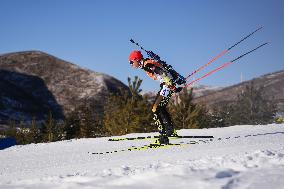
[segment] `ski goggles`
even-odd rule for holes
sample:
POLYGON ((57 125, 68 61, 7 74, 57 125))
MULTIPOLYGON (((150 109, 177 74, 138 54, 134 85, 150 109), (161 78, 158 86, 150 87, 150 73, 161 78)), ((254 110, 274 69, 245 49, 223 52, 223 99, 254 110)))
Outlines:
POLYGON ((129 61, 129 62, 131 66, 134 62, 133 61, 129 61))

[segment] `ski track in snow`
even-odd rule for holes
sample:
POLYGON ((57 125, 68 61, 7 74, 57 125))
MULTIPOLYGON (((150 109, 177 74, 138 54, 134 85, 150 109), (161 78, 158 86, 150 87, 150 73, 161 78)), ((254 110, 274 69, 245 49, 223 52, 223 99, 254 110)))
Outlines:
MULTIPOLYGON (((224 128, 203 129, 195 130, 178 130, 179 135, 214 135, 213 141, 207 140, 198 144, 182 146, 175 146, 167 148, 115 153, 111 154, 94 155, 87 152, 103 152, 123 149, 133 146, 140 146, 151 143, 151 140, 109 142, 108 138, 86 139, 63 141, 46 144, 33 144, 22 146, 16 146, 0 151, 0 189, 6 189, 19 188, 44 189, 107 188, 105 189, 122 188, 136 189, 153 188, 209 189, 284 189, 284 124, 272 124, 268 125, 248 126, 235 126, 224 128)), ((195 139, 178 139, 170 141, 173 143, 193 141, 195 139)), ((150 134, 130 134, 126 137, 146 136, 150 134)), ((150 133, 154 135, 158 133, 150 133)))

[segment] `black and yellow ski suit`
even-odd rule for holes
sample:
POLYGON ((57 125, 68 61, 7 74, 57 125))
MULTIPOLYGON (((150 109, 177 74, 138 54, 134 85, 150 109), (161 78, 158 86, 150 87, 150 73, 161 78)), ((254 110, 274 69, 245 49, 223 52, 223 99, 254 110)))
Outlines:
POLYGON ((158 93, 157 94, 152 110, 154 115, 154 122, 155 124, 158 128, 160 134, 166 138, 173 135, 174 131, 174 126, 171 117, 166 108, 172 96, 175 92, 176 88, 175 89, 175 85, 173 82, 173 77, 167 70, 163 68, 161 64, 153 60, 149 59, 144 59, 142 69, 144 69, 149 77, 150 77, 155 80, 160 80, 160 87, 161 87, 158 93))

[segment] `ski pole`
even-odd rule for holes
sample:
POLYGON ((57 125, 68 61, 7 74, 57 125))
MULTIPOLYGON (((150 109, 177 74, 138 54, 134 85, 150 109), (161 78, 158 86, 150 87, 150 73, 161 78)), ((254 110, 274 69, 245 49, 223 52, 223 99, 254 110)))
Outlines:
POLYGON ((253 49, 250 51, 243 54, 231 61, 232 62, 233 62, 247 55, 248 54, 249 54, 258 49, 262 47, 263 46, 268 44, 268 42, 264 43, 260 45, 254 49, 253 49))
POLYGON ((233 62, 227 62, 225 63, 221 66, 213 70, 198 78, 183 86, 183 88, 185 88, 202 79, 221 69, 231 64, 233 62))
POLYGON ((198 72, 209 65, 216 60, 222 56, 227 53, 233 48, 239 44, 243 41, 250 37, 251 36, 255 33, 263 28, 264 27, 259 27, 259 28, 249 34, 241 39, 241 40, 237 42, 233 45, 227 49, 222 52, 207 63, 196 70, 194 71, 186 77, 186 80, 190 77, 198 72))
POLYGON ((185 88, 202 79, 206 77, 219 70, 223 69, 223 68, 228 66, 234 62, 245 56, 262 47, 263 47, 263 46, 268 44, 268 42, 264 43, 253 49, 245 53, 234 59, 230 61, 225 63, 219 67, 213 70, 198 78, 187 84, 182 87, 185 88))

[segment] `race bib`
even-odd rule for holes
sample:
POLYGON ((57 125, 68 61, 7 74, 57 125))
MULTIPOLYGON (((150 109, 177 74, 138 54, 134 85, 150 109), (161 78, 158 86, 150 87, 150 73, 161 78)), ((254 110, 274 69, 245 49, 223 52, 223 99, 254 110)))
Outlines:
POLYGON ((161 91, 160 90, 160 95, 164 97, 167 97, 169 95, 170 91, 170 90, 167 86, 163 85, 163 87, 161 91))

